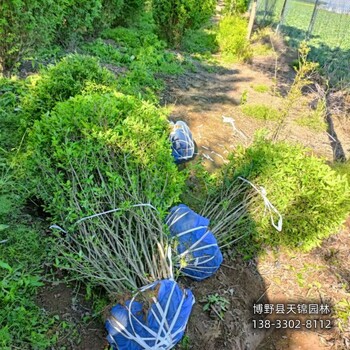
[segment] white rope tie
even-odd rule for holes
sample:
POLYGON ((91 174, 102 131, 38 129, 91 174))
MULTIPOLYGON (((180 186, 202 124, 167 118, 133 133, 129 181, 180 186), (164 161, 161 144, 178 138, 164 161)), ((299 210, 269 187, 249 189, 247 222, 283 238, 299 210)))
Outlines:
MULTIPOLYGON (((73 224, 74 225, 78 224, 88 219, 89 219, 101 216, 107 214, 120 211, 127 210, 130 208, 117 208, 115 209, 114 209, 99 213, 84 217, 80 219, 73 224)), ((131 207, 149 207, 157 211, 158 213, 158 211, 155 207, 148 203, 141 203, 139 204, 131 205, 131 207)), ((66 234, 69 234, 64 229, 59 226, 55 224, 48 227, 51 229, 57 229, 66 234)))
POLYGON ((268 210, 270 214, 271 224, 277 231, 281 232, 283 224, 283 219, 281 215, 278 210, 274 207, 267 197, 267 193, 265 188, 261 186, 258 186, 261 188, 257 188, 253 183, 246 179, 242 177, 237 178, 249 184, 260 194, 263 199, 265 207, 265 211, 266 209, 268 210), (273 215, 273 212, 277 214, 279 218, 277 225, 275 223, 273 215))

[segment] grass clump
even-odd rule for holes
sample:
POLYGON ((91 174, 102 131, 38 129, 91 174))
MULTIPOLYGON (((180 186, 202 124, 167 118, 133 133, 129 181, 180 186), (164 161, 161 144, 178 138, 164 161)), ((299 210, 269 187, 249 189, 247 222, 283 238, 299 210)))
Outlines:
POLYGON ((242 112, 247 116, 262 120, 274 120, 272 121, 279 120, 281 117, 281 113, 277 109, 261 104, 246 104, 242 106, 242 112))
POLYGON ((257 85, 253 85, 252 87, 254 91, 261 93, 265 93, 270 91, 270 88, 267 86, 263 84, 259 84, 257 85))
POLYGON ((184 69, 181 62, 177 59, 174 53, 167 52, 165 49, 166 45, 164 41, 159 40, 157 36, 154 32, 154 23, 145 20, 140 26, 127 28, 119 27, 112 29, 106 30, 102 35, 104 39, 113 40, 121 53, 122 53, 121 64, 126 66, 127 70, 123 76, 118 79, 118 89, 124 93, 139 96, 145 99, 153 101, 157 101, 157 94, 163 89, 164 85, 163 81, 158 75, 178 74, 182 73, 184 69))
POLYGON ((299 117, 296 121, 297 125, 305 126, 316 132, 323 132, 327 130, 327 124, 325 120, 326 116, 326 101, 322 100, 319 100, 317 104, 316 109, 307 115, 302 117, 299 117))
MULTIPOLYGON (((58 335, 52 333, 54 328, 58 327, 56 319, 47 315, 35 302, 35 296, 39 287, 44 285, 41 278, 42 269, 41 265, 46 257, 47 248, 46 243, 41 234, 41 228, 37 221, 33 220, 24 210, 21 197, 9 191, 14 184, 7 171, 0 171, 0 178, 0 307, 0 348, 6 350, 15 348, 28 349, 46 349, 56 343, 58 335)), ((0 170, 3 170, 1 164, 6 161, 0 157, 0 170)))
POLYGON ((251 52, 249 44, 247 40, 247 20, 237 15, 232 16, 226 16, 220 21, 219 26, 217 39, 219 46, 221 52, 222 52, 224 60, 228 62, 234 62, 238 60, 242 60, 245 61, 251 59, 251 52))
POLYGON ((323 239, 336 232, 350 211, 350 193, 349 184, 346 178, 338 175, 326 164, 322 160, 308 154, 304 148, 283 142, 274 143, 262 137, 257 137, 252 146, 246 149, 240 148, 231 157, 230 163, 226 167, 228 177, 234 179, 240 176, 248 179, 258 185, 265 187, 269 199, 283 216, 283 229, 281 233, 271 230, 269 217, 262 218, 265 209, 260 206, 260 213, 254 213, 258 233, 252 240, 260 244, 264 243, 273 246, 281 244, 290 247, 298 247, 307 251, 319 245, 323 239))
POLYGON ((204 28, 196 30, 188 30, 185 34, 181 44, 181 49, 189 53, 194 54, 208 55, 217 52, 218 50, 217 36, 216 29, 209 29, 204 28))

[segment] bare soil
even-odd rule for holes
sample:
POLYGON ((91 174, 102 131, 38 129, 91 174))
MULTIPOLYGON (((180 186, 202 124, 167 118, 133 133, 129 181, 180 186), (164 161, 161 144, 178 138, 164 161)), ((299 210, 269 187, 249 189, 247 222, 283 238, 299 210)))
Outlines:
POLYGON ((84 293, 76 291, 74 287, 69 286, 62 282, 54 282, 40 289, 37 299, 37 304, 46 311, 50 315, 55 315, 59 317, 59 322, 65 322, 66 328, 63 332, 64 336, 60 338, 57 343, 51 350, 59 350, 63 349, 78 350, 108 350, 108 344, 102 321, 96 318, 92 318, 92 305, 84 299, 84 293), (84 322, 84 318, 89 320, 84 322))

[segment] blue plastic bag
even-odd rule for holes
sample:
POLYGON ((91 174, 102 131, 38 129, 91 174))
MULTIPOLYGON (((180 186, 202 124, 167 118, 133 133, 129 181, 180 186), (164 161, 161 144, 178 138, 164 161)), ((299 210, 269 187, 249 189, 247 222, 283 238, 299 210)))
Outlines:
POLYGON ((166 280, 157 281, 150 285, 143 287, 137 295, 123 305, 119 304, 113 307, 111 311, 111 315, 106 322, 106 328, 108 332, 107 340, 114 349, 123 350, 138 350, 171 349, 182 339, 195 300, 191 291, 186 289, 182 290, 174 280, 164 279, 166 280), (144 301, 135 301, 137 297, 141 300, 140 296, 144 296, 144 301))
POLYGON ((196 280, 202 280, 211 276, 217 271, 223 261, 223 257, 214 235, 208 229, 209 223, 208 219, 199 215, 185 205, 181 204, 172 208, 165 222, 169 227, 171 235, 177 240, 177 253, 178 253, 176 266, 180 269, 183 274, 196 280))
POLYGON ((176 163, 181 163, 194 157, 195 147, 191 131, 185 122, 181 121, 177 121, 173 126, 173 130, 170 134, 170 140, 172 144, 172 154, 174 158, 176 163))

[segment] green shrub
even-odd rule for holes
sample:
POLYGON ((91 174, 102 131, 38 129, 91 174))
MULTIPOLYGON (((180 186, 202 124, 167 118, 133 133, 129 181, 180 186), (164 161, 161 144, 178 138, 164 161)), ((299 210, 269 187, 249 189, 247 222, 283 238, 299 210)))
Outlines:
POLYGON ((125 1, 123 0, 102 0, 102 4, 101 13, 99 16, 94 19, 94 27, 98 29, 98 30, 102 30, 110 27, 116 24, 116 19, 121 16, 122 9, 124 5, 125 1))
POLYGON ((101 62, 114 64, 119 65, 127 62, 129 57, 125 55, 119 50, 114 46, 105 42, 101 39, 94 40, 96 41, 85 43, 82 47, 84 53, 98 57, 101 61, 101 62))
POLYGON ((183 36, 186 30, 191 29, 198 29, 213 15, 216 3, 214 0, 205 0, 201 1, 189 0, 153 0, 153 16, 158 28, 159 35, 165 39, 169 44, 177 46, 180 45, 183 36))
POLYGON ((144 10, 146 0, 125 0, 122 8, 121 13, 118 19, 121 23, 126 23, 130 21, 132 25, 134 21, 136 16, 143 10, 144 10))
POLYGON ((216 30, 210 29, 198 29, 196 30, 190 30, 186 31, 181 44, 181 48, 185 51, 191 53, 200 53, 198 54, 214 53, 218 51, 218 46, 216 36, 216 30))
POLYGON ((137 17, 145 6, 145 0, 102 0, 102 5, 101 14, 96 18, 94 22, 94 26, 96 30, 101 30, 113 27, 117 25, 126 24, 132 20, 133 22, 137 21, 136 15, 137 17))
POLYGON ((34 0, 2 0, 0 8, 0 71, 2 70, 5 75, 9 74, 19 60, 26 54, 51 42, 53 38, 57 24, 62 20, 62 5, 61 1, 44 0, 40 1, 34 0))
POLYGON ((225 0, 224 3, 224 12, 228 14, 240 14, 246 12, 248 9, 249 0, 225 0))
POLYGON ((227 61, 247 60, 251 58, 251 51, 247 37, 247 29, 248 23, 246 19, 236 15, 237 16, 226 16, 220 21, 219 25, 218 38, 217 38, 220 50, 223 54, 223 58, 227 61))
POLYGON ((28 95, 23 99, 22 108, 27 121, 31 122, 53 108, 57 102, 64 101, 77 94, 81 94, 89 83, 94 83, 108 86, 115 85, 116 81, 113 75, 106 69, 101 67, 97 59, 89 56, 75 55, 71 55, 64 58, 57 64, 42 71, 41 75, 34 78, 30 78, 30 83, 28 95))
POLYGON ((56 42, 65 47, 71 49, 75 48, 80 41, 85 37, 92 34, 94 31, 94 22, 96 18, 100 18, 102 6, 101 0, 89 1, 91 0, 70 0, 64 3, 63 12, 63 19, 61 23, 57 28, 55 35, 56 42))
POLYGON ((247 116, 263 120, 278 120, 281 118, 281 114, 277 109, 270 107, 266 105, 258 104, 246 104, 242 106, 242 112, 247 116))
POLYGON ((278 232, 271 227, 269 214, 261 220, 265 211, 263 206, 254 208, 257 231, 253 240, 257 244, 267 244, 273 246, 281 244, 291 247, 299 247, 304 250, 308 250, 320 244, 321 240, 336 232, 350 211, 350 195, 349 184, 344 176, 339 176, 327 165, 321 159, 308 155, 304 148, 283 142, 273 143, 261 137, 256 139, 252 146, 246 149, 240 148, 232 156, 230 162, 226 168, 228 178, 235 178, 241 176, 266 189, 268 198, 271 202, 283 216, 283 227, 282 232, 278 232), (260 208, 260 214, 256 214, 256 208, 260 208))
POLYGON ((116 94, 77 96, 65 102, 58 103, 50 113, 44 115, 41 120, 36 121, 29 136, 27 151, 24 160, 24 171, 35 195, 44 201, 46 210, 57 220, 61 221, 67 219, 69 223, 84 216, 93 214, 102 208, 106 210, 125 205, 125 203, 143 201, 150 202, 161 210, 167 208, 177 201, 183 185, 184 175, 178 171, 172 159, 169 141, 168 124, 162 111, 150 104, 133 97, 115 93, 116 94))

